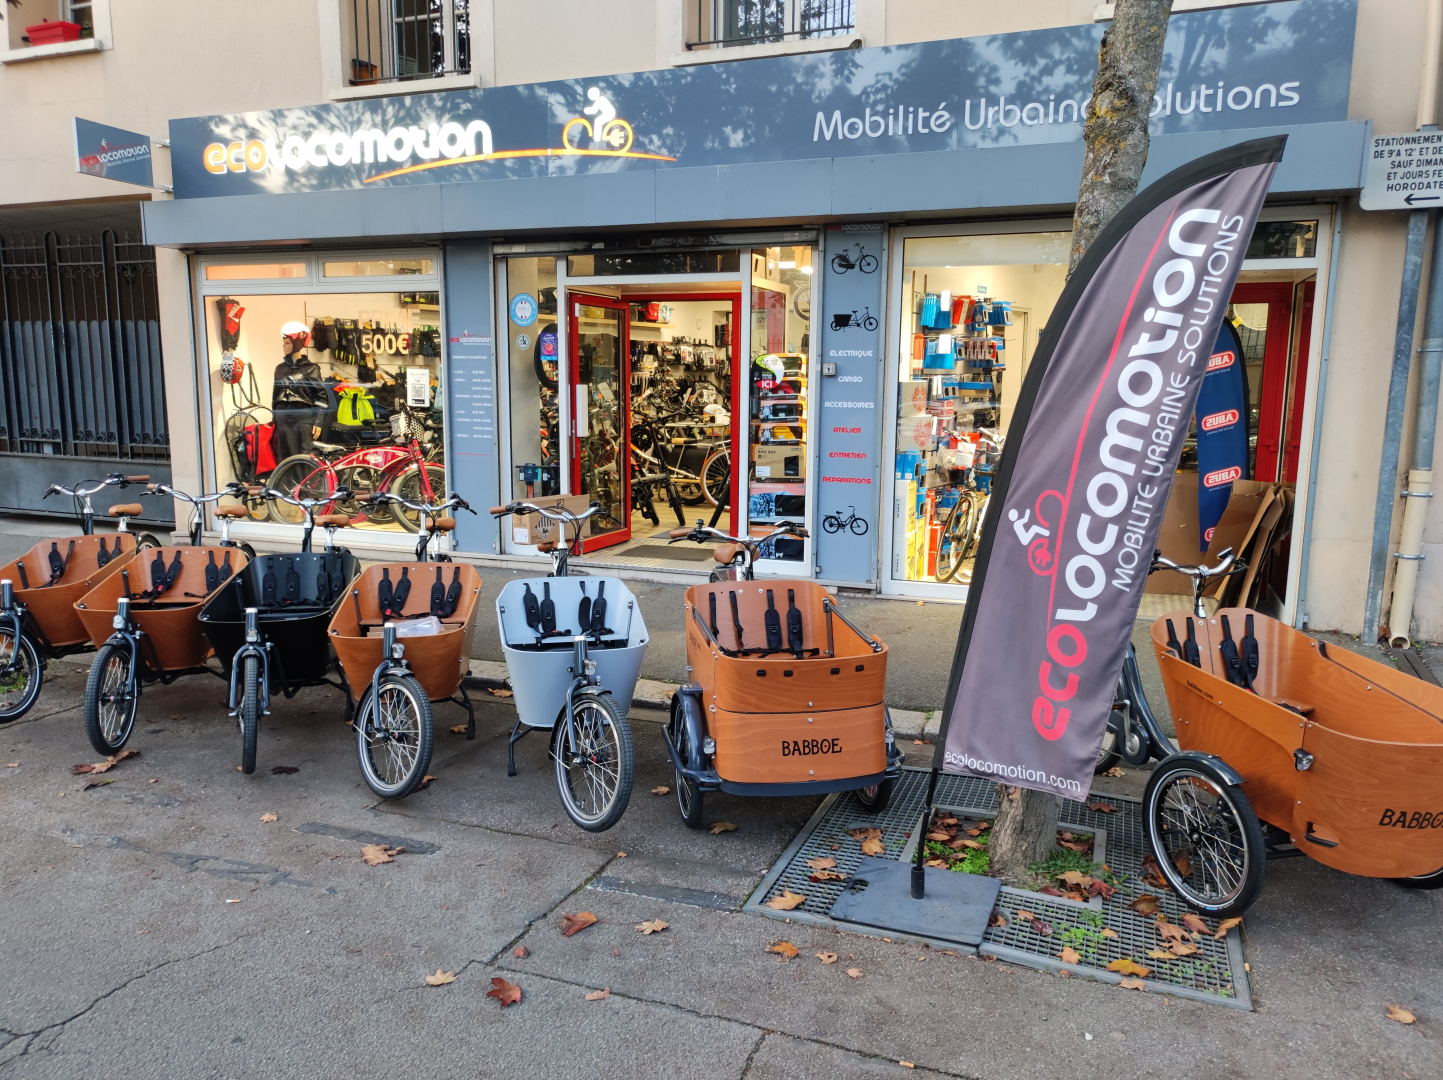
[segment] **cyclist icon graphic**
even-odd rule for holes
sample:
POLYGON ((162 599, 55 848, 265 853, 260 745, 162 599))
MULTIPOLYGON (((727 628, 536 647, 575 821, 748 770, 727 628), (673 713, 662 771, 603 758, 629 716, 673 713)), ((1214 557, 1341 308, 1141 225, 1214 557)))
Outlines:
POLYGON ((598 87, 588 88, 587 97, 593 103, 583 108, 585 116, 575 117, 568 121, 562 131, 562 144, 568 150, 585 149, 578 142, 579 131, 583 128, 593 148, 624 153, 629 150, 634 140, 634 131, 627 121, 618 118, 615 106, 598 87), (595 117, 589 121, 586 116, 595 117))

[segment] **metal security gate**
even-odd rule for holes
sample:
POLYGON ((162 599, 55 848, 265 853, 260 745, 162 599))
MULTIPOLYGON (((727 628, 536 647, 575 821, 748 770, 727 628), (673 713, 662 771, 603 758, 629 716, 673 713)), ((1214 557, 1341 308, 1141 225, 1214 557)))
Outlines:
MULTIPOLYGON (((39 501, 47 486, 56 481, 67 485, 115 471, 149 472, 156 481, 169 479, 169 456, 154 251, 131 236, 107 229, 96 235, 60 238, 54 231, 37 238, 0 238, 0 509, 69 512, 69 507, 39 501)), ((155 521, 167 520, 170 502, 157 500, 155 521)))

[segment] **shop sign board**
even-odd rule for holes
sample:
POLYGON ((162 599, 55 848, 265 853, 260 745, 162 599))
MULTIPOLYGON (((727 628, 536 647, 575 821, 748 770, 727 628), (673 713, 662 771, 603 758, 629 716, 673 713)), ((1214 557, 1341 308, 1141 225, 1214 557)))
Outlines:
POLYGON ((829 225, 824 233, 822 298, 825 312, 814 312, 813 326, 820 326, 820 362, 824 372, 814 426, 818 451, 811 525, 816 572, 821 579, 862 584, 875 581, 881 493, 884 311, 883 280, 885 225, 871 224, 829 225))
POLYGON ((151 140, 149 136, 75 117, 73 123, 78 172, 144 187, 153 187, 151 140))
POLYGON ((1064 287, 1027 371, 989 503, 946 697, 936 764, 947 770, 1078 799, 1086 795, 1187 431, 1226 309, 1255 223, 1283 150, 1283 136, 1246 142, 1197 160, 1165 176, 1138 195, 1099 234, 1064 287))
MULTIPOLYGON (((979 37, 691 66, 597 78, 419 94, 170 122, 176 198, 351 189, 821 158, 856 157, 1079 141, 1104 25, 1089 24, 979 37)), ((1150 129, 1153 135, 1346 121, 1358 0, 1284 0, 1177 14, 1170 21, 1150 129)))
POLYGON ((1369 145, 1364 184, 1360 194, 1360 207, 1365 210, 1426 210, 1443 206, 1443 131, 1421 131, 1397 135, 1373 135, 1369 145))
POLYGON ((463 240, 446 244, 444 270, 447 284, 443 352, 447 375, 444 385, 450 402, 447 418, 450 447, 447 463, 448 488, 464 497, 477 510, 477 514, 457 513, 456 544, 461 552, 500 553, 498 524, 484 509, 500 503, 495 354, 489 298, 492 294, 489 241, 463 240))

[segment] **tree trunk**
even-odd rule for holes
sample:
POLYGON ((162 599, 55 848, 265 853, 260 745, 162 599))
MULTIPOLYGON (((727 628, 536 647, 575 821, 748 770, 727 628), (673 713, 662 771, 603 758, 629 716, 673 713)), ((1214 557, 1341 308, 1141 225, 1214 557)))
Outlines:
MULTIPOLYGON (((1101 42, 1097 73, 1084 127, 1085 157, 1074 217, 1069 276, 1102 228, 1136 195, 1149 147, 1148 120, 1156 87, 1172 0, 1117 0, 1114 17, 1101 42)), ((1024 882, 1032 865, 1046 860, 1053 851, 1061 801, 1059 796, 999 784, 997 791, 999 807, 988 845, 991 872, 1013 886, 1024 882)))

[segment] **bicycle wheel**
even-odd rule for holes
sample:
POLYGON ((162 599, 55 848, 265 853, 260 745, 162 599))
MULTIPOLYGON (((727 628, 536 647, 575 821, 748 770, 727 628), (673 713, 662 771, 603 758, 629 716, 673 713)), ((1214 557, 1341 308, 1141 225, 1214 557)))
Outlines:
POLYGON ((688 475, 684 476, 673 473, 673 483, 681 502, 687 506, 697 506, 707 501, 700 478, 688 475))
POLYGON ((363 775, 370 789, 382 798, 401 798, 413 792, 423 779, 430 764, 434 734, 432 711, 425 691, 413 676, 392 673, 383 677, 379 684, 379 706, 370 686, 364 691, 356 713, 357 750, 363 775))
POLYGON ((247 775, 253 774, 256 766, 259 715, 260 711, 260 662, 258 657, 249 654, 242 659, 242 682, 243 692, 239 712, 239 720, 242 737, 242 772, 247 775))
MULTIPOLYGON (((423 466, 412 466, 401 473, 392 481, 388 489, 389 493, 415 503, 435 503, 444 499, 446 476, 444 467, 438 464, 428 463, 423 466), (432 494, 428 498, 421 482, 421 467, 425 469, 432 494)), ((420 513, 392 504, 392 517, 406 532, 417 533, 420 527, 420 513)))
POLYGON ((1240 915, 1256 898, 1264 882, 1266 856, 1260 824, 1245 794, 1206 761, 1193 758, 1174 758, 1159 764, 1148 781, 1143 802, 1144 820, 1151 849, 1163 876, 1185 902, 1200 911, 1219 917, 1240 915))
POLYGON ((84 719, 87 735, 93 748, 102 755, 115 754, 123 748, 133 730, 138 704, 138 689, 131 680, 130 646, 107 642, 98 652, 88 677, 84 705, 84 719))
POLYGON ((707 458, 703 466, 702 475, 705 498, 711 505, 716 506, 729 499, 731 470, 730 447, 723 446, 714 451, 707 458))
MULTIPOLYGON (((699 829, 703 823, 704 796, 699 786, 678 770, 674 770, 674 788, 680 813, 685 826, 692 829, 699 829)), ((669 735, 679 757, 684 761, 690 760, 691 751, 686 728, 682 718, 682 708, 678 695, 673 694, 669 735)))
POLYGON ((0 630, 0 669, 10 668, 8 673, 0 674, 0 724, 11 722, 24 716, 37 700, 43 684, 43 674, 40 660, 33 644, 23 633, 17 637, 12 628, 0 630))
POLYGON ((831 534, 837 533, 842 527, 841 521, 834 513, 824 516, 822 523, 823 528, 826 533, 831 534))
POLYGON ((947 582, 954 578, 964 559, 967 538, 969 534, 974 503, 970 496, 962 494, 950 510, 940 535, 936 568, 936 581, 947 582))
POLYGON ((830 264, 835 273, 842 274, 853 268, 853 263, 843 254, 838 254, 832 258, 830 264))
POLYGON ((878 269, 879 263, 877 258, 871 255, 864 255, 858 260, 857 267, 864 274, 869 274, 873 273, 878 269))
POLYGON ((1443 888, 1443 867, 1433 873, 1406 878, 1391 879, 1397 884, 1405 888, 1428 890, 1443 888))
POLYGON ((552 750, 558 787, 564 809, 573 822, 585 831, 598 832, 609 829, 620 819, 628 804, 634 776, 634 756, 632 738, 626 719, 622 717, 611 694, 604 691, 577 694, 574 699, 575 751, 569 747, 566 716, 560 717, 553 733, 552 750))
POLYGON ((238 545, 239 550, 247 556, 247 560, 254 561, 256 557, 256 550, 248 543, 244 542, 238 545))
POLYGON ((864 330, 869 332, 874 331, 878 328, 878 321, 874 316, 868 315, 861 320, 861 326, 864 330))
POLYGON ((980 497, 974 505, 975 509, 963 550, 963 559, 975 559, 980 543, 980 538, 985 519, 987 509, 990 499, 990 495, 980 497))
POLYGON ((855 795, 862 809, 869 813, 879 813, 886 809, 889 805, 896 782, 895 778, 888 778, 878 784, 856 790, 855 795))
POLYGON ((152 533, 145 532, 136 534, 137 550, 146 550, 155 549, 163 546, 160 540, 152 533))
MULTIPOLYGON (((268 486, 296 498, 323 497, 333 490, 329 471, 309 455, 295 455, 278 464, 271 474, 268 486)), ((268 503, 271 520, 287 524, 301 524, 305 517, 303 509, 273 499, 268 503)))
MULTIPOLYGON (((1116 765, 1120 757, 1120 746, 1123 740, 1118 727, 1123 723, 1121 711, 1117 707, 1115 698, 1114 708, 1109 715, 1097 753, 1094 766, 1094 775, 1103 774, 1116 765)), ((1117 694, 1123 693, 1120 679, 1117 694)))
POLYGON ((854 535, 861 536, 865 535, 868 530, 868 522, 864 519, 854 515, 849 522, 849 529, 854 535))
POLYGON ((356 466, 339 471, 340 485, 360 494, 354 499, 335 503, 335 511, 353 517, 363 512, 370 523, 383 524, 392 519, 391 504, 367 504, 363 507, 359 500, 360 496, 373 491, 380 491, 383 481, 383 471, 371 466, 356 466))

